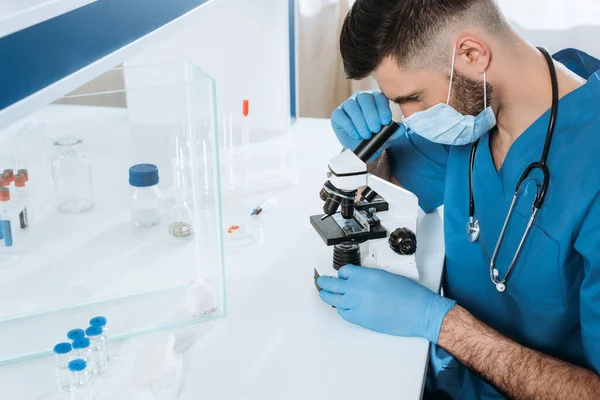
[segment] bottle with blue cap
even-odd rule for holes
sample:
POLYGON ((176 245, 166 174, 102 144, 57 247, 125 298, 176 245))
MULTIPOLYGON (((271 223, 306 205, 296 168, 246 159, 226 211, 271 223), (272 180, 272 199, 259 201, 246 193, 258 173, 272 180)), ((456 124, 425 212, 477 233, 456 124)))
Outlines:
POLYGON ((159 224, 161 217, 161 194, 158 188, 159 178, 158 167, 152 164, 139 164, 132 166, 129 170, 129 182, 132 188, 130 194, 130 206, 132 221, 135 227, 151 227, 159 224))
POLYGON ((71 374, 69 370, 68 365, 71 360, 73 354, 72 349, 72 344, 65 342, 59 343, 54 346, 53 351, 55 355, 56 375, 58 387, 61 392, 69 392, 71 388, 71 374))
MULTIPOLYGON (((92 354, 91 343, 88 337, 80 337, 73 340, 72 344, 73 350, 74 358, 79 359, 83 359, 88 365, 92 365, 92 354)), ((90 375, 90 384, 92 379, 90 375)))
POLYGON ((92 398, 90 375, 87 362, 82 359, 75 359, 69 362, 68 367, 71 373, 71 400, 91 400, 92 398))
POLYGON ((85 331, 82 329, 73 329, 67 332, 67 338, 72 341, 76 340, 76 339, 85 337, 85 331))
POLYGON ((107 356, 106 339, 102 334, 102 327, 97 325, 93 325, 88 327, 85 332, 90 342, 91 348, 91 353, 93 365, 92 370, 92 375, 99 375, 105 372, 107 368, 108 358, 107 356))
POLYGON ((89 324, 90 326, 94 326, 94 325, 102 327, 102 335, 104 336, 106 345, 107 353, 107 358, 109 362, 112 357, 109 337, 108 324, 107 318, 103 316, 98 316, 90 319, 89 324))

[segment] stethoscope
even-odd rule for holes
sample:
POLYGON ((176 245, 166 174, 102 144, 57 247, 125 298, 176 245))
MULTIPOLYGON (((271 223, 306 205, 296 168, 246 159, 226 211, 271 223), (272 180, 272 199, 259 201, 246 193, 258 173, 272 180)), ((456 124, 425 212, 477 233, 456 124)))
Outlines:
MULTIPOLYGON (((549 124, 542 155, 540 160, 527 166, 517 184, 510 207, 492 256, 489 267, 490 278, 499 293, 505 292, 507 282, 522 250, 525 242, 536 220, 538 213, 544 202, 550 178, 550 173, 546 163, 555 128, 558 106, 558 84, 556 70, 552 58, 546 49, 538 47, 548 63, 552 85, 552 105, 549 124), (536 168, 543 172, 543 183, 537 190, 532 209, 532 213, 517 249, 506 273, 503 278, 499 280, 499 272, 496 266, 497 257, 506 233, 507 227, 515 208, 521 190, 522 184, 536 168)), ((477 242, 480 235, 479 221, 475 217, 475 206, 473 192, 473 169, 478 142, 475 142, 471 149, 469 171, 469 218, 467 224, 467 240, 472 243, 477 242)))

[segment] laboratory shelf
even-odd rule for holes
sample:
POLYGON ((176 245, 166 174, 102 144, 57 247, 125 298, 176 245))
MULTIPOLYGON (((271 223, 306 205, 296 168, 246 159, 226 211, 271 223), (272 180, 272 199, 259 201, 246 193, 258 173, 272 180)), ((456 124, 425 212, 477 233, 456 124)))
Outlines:
POLYGON ((98 0, 0 0, 0 38, 30 27, 82 7, 97 1, 98 0))

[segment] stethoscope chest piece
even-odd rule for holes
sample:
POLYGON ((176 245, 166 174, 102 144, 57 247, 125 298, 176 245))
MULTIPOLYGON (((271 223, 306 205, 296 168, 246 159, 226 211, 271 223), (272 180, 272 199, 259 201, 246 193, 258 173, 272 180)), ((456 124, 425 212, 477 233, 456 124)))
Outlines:
POLYGON ((467 239, 470 243, 474 243, 478 241, 480 233, 480 229, 478 220, 476 219, 470 218, 466 226, 467 239))

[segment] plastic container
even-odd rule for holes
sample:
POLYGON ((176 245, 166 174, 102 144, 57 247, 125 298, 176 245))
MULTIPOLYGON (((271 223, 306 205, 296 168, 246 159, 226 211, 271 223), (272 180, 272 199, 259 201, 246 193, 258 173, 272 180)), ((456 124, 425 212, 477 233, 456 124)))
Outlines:
POLYGON ((130 203, 131 217, 133 225, 137 227, 151 227, 159 224, 161 217, 161 193, 157 186, 159 182, 159 176, 158 169, 155 165, 149 164, 139 164, 131 167, 129 171, 129 182, 132 188, 130 192, 130 203))
POLYGON ((92 370, 92 375, 99 375, 105 372, 107 368, 108 358, 107 356, 106 339, 102 334, 103 330, 100 326, 94 325, 86 329, 86 333, 91 345, 91 354, 93 363, 92 370))
POLYGON ((13 227, 11 222, 11 218, 9 210, 10 190, 6 187, 2 187, 0 190, 0 247, 10 248, 14 246, 13 239, 13 227))
POLYGON ((90 374, 88 369, 88 365, 84 359, 75 359, 69 362, 68 367, 70 371, 71 385, 71 400, 91 400, 92 398, 90 374))
POLYGON ((24 174, 15 174, 14 177, 15 193, 14 197, 15 203, 19 209, 17 210, 18 216, 18 228, 22 230, 27 230, 29 226, 29 221, 27 205, 28 198, 28 194, 26 186, 27 178, 24 174))
POLYGON ((69 392, 71 388, 71 372, 69 369, 68 365, 71 360, 73 353, 71 344, 64 342, 65 343, 60 343, 54 346, 55 361, 57 384, 60 392, 69 392))
POLYGON ((52 159, 52 172, 54 183, 58 210, 63 213, 68 214, 77 214, 86 212, 94 207, 94 199, 92 186, 91 165, 89 157, 84 153, 77 150, 77 148, 83 141, 77 138, 70 138, 56 141, 53 146, 60 152, 52 159))
MULTIPOLYGON (((84 360, 87 365, 92 365, 92 353, 90 340, 86 337, 79 337, 74 340, 72 344, 73 350, 73 358, 80 359, 84 360)), ((90 375, 90 384, 92 379, 90 375)))
POLYGON ((109 337, 109 332, 107 322, 107 318, 102 316, 98 316, 93 318, 89 322, 90 326, 98 326, 102 328, 102 334, 105 340, 107 353, 107 360, 110 361, 112 357, 112 355, 109 337))

